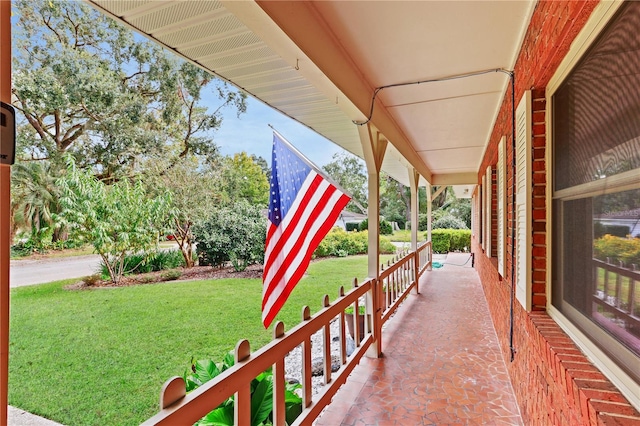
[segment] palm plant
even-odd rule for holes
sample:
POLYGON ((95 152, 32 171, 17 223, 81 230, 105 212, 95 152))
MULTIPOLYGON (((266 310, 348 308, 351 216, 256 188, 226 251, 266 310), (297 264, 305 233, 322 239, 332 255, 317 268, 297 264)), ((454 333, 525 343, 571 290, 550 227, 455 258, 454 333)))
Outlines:
POLYGON ((18 230, 22 229, 29 232, 32 242, 36 248, 42 248, 50 237, 54 242, 60 238, 60 230, 57 218, 60 211, 59 198, 59 192, 55 182, 60 173, 47 161, 33 161, 29 162, 18 162, 12 168, 12 203, 11 207, 12 223, 12 239, 18 230))

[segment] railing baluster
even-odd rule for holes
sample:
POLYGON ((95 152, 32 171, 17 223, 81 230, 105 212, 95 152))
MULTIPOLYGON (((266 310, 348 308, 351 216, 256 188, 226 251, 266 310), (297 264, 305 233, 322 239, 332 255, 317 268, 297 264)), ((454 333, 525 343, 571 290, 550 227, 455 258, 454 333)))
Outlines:
MULTIPOLYGON (((284 358, 280 358, 274 365, 273 370, 273 421, 275 426, 283 426, 286 424, 285 399, 285 391, 286 387, 285 382, 285 365, 284 358)), ((280 340, 284 335, 284 322, 278 321, 275 325, 273 331, 274 340, 280 340)))
MULTIPOLYGON (((615 297, 616 298, 615 305, 616 307, 620 308, 621 304, 621 298, 622 276, 621 274, 617 274, 616 280, 615 297)), ((619 267, 623 269, 624 265, 622 261, 619 262, 619 267)))
MULTIPOLYGON (((251 425, 251 401, 250 382, 242 385, 235 394, 234 413, 234 424, 240 426, 247 426, 251 425)), ((235 352, 235 363, 238 364, 247 359, 250 355, 250 345, 248 340, 244 339, 236 343, 235 352)))
MULTIPOLYGON (((359 334, 360 336, 359 313, 359 301, 360 300, 356 299, 353 304, 354 308, 353 321, 354 336, 353 337, 356 347, 360 347, 360 341, 359 334)), ((358 281, 356 277, 353 281, 353 286, 354 288, 358 287, 358 281)))
MULTIPOLYGON (((303 363, 302 361, 303 369, 302 373, 303 385, 303 403, 305 408, 310 406, 312 402, 312 386, 311 351, 311 336, 307 336, 303 342, 303 363)), ((307 305, 302 308, 302 320, 307 322, 310 318, 310 309, 307 305)))
MULTIPOLYGON (((607 301, 608 292, 609 282, 609 269, 607 268, 605 268, 604 281, 604 300, 607 301)), ((607 264, 610 264, 610 258, 607 258, 606 260, 607 264)))
MULTIPOLYGON (((331 368, 332 364, 331 353, 331 341, 330 326, 330 322, 327 322, 324 327, 323 336, 324 349, 323 353, 324 359, 324 383, 325 385, 331 382, 331 368)), ((327 307, 330 305, 329 296, 325 295, 323 299, 323 307, 327 307)))
MULTIPOLYGON (((344 311, 340 311, 339 318, 340 324, 339 322, 340 344, 340 357, 341 365, 345 365, 347 361, 346 340, 346 333, 347 335, 345 320, 345 316, 344 311)), ((339 297, 342 298, 345 296, 344 287, 340 285, 339 292, 339 297)))

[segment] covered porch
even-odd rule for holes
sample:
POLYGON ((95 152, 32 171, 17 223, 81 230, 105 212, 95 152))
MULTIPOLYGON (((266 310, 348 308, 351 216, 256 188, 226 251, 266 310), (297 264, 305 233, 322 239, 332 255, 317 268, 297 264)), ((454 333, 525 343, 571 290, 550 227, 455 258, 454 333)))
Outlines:
MULTIPOLYGON (((301 324, 286 331, 281 323, 275 327, 273 341, 259 350, 240 340, 235 350, 236 366, 186 396, 183 379, 175 377, 163 386, 160 412, 144 424, 191 424, 231 396, 235 397, 235 424, 251 424, 250 380, 271 366, 274 372, 274 424, 284 425, 284 358, 294 347, 303 346, 303 412, 295 424, 556 424, 640 424, 638 382, 554 308, 552 297, 560 296, 552 279, 552 148, 551 97, 556 87, 621 5, 617 2, 569 2, 547 1, 507 2, 400 2, 138 1, 86 0, 95 7, 300 122, 366 161, 369 180, 369 279, 331 301, 326 296, 323 310, 312 317, 305 306, 301 324), (457 186, 473 199, 472 251, 476 254, 475 269, 460 265, 457 254, 443 269, 429 271, 431 240, 419 246, 414 232, 411 252, 380 272, 378 261, 379 179, 382 171, 412 189, 412 229, 417 229, 417 187, 426 185, 429 196, 436 195, 432 187, 457 186), (352 355, 346 356, 345 308, 364 304, 372 320, 352 355), (325 386, 318 395, 311 392, 311 334, 323 332, 325 349, 323 371, 325 386), (330 325, 338 318, 340 368, 332 373, 330 325), (513 385, 524 421, 520 418, 513 385)), ((8 241, 9 169, 3 165, 0 169, 0 326, 8 331, 8 241)), ((0 424, 5 417, 8 340, 0 340, 0 424)), ((10 102, 10 55, 3 51, 2 100, 10 102)), ((636 168, 627 173, 619 188, 637 190, 639 182, 636 168)), ((3 1, 1 19, 9 23, 10 10, 3 1)), ((10 40, 5 25, 2 40, 10 40)))
POLYGON ((383 354, 381 358, 363 358, 316 423, 318 425, 414 425, 468 424, 520 425, 522 421, 480 282, 467 253, 449 253, 442 268, 432 270, 421 277, 420 294, 409 296, 382 334, 383 354))

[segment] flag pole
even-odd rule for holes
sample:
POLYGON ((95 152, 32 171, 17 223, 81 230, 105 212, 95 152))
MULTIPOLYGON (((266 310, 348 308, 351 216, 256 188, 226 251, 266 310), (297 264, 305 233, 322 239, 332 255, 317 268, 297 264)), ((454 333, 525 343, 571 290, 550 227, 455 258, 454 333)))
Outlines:
POLYGON ((351 193, 347 191, 333 179, 329 176, 322 170, 318 167, 293 145, 280 133, 270 124, 268 125, 273 131, 287 146, 290 149, 312 169, 346 195, 350 197, 352 202, 363 212, 368 211, 356 200, 355 200, 351 193))

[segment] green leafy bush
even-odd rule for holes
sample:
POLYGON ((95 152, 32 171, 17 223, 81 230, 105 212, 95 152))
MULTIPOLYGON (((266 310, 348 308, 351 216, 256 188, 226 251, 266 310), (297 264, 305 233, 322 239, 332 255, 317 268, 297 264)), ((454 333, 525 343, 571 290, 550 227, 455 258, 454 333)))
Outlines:
MULTIPOLYGON (((334 227, 325 237, 314 252, 314 257, 322 257, 333 256, 342 257, 349 255, 366 254, 368 251, 368 231, 358 232, 348 232, 338 227, 334 227)), ((384 254, 390 254, 395 253, 396 247, 388 240, 384 239, 380 239, 380 251, 384 254)))
POLYGON ((434 221, 432 225, 432 229, 467 229, 466 224, 461 220, 455 217, 450 215, 446 215, 434 221))
MULTIPOLYGON (((381 220, 379 224, 379 230, 380 234, 385 235, 391 235, 393 234, 393 230, 391 224, 385 220, 381 220)), ((359 223, 359 231, 368 231, 368 219, 366 219, 359 223)))
MULTIPOLYGON (((185 266, 184 258, 182 254, 179 250, 168 250, 166 251, 160 251, 149 253, 137 253, 126 255, 123 260, 123 267, 122 269, 124 274, 139 274, 160 271, 169 269, 173 269, 185 266)), ((109 269, 103 260, 100 265, 100 273, 104 279, 109 278, 109 269)))
POLYGON ((213 210, 209 218, 203 223, 194 225, 193 231, 197 244, 197 251, 200 265, 222 266, 231 261, 235 270, 240 271, 250 264, 263 263, 266 234, 266 227, 267 219, 262 213, 261 207, 251 205, 246 202, 238 202, 232 206, 213 210))
POLYGON ((432 232, 432 248, 433 252, 441 254, 451 251, 465 251, 470 248, 471 232, 470 230, 446 229, 434 229, 432 232))
POLYGON ((451 235, 447 230, 439 229, 437 230, 432 230, 432 251, 439 254, 448 253, 450 248, 451 239, 451 235))
POLYGON ((456 230, 451 230, 451 236, 450 251, 468 251, 471 246, 471 230, 465 229, 460 229, 456 230))
POLYGON ((406 228, 407 220, 405 216, 396 211, 397 212, 393 212, 390 214, 385 214, 385 221, 389 223, 394 222, 398 223, 397 224, 399 229, 404 229, 406 228))
POLYGON ((428 215, 426 214, 419 214, 418 217, 418 230, 421 231, 427 231, 428 229, 428 215))
POLYGON ((77 240, 92 244, 95 250, 101 257, 108 270, 112 282, 116 284, 125 272, 123 265, 126 254, 148 251, 157 240, 158 236, 163 233, 171 217, 171 197, 167 194, 160 194, 152 199, 140 181, 133 183, 124 178, 109 186, 95 178, 90 171, 77 168, 71 156, 66 156, 67 168, 65 176, 57 181, 61 191, 60 205, 63 209, 62 214, 63 224, 67 226, 72 237, 77 240))
POLYGON ((608 259, 613 262, 623 261, 625 265, 629 266, 633 264, 640 266, 640 239, 636 238, 623 238, 608 234, 594 241, 594 256, 599 259, 605 261, 608 259))
MULTIPOLYGON (((273 374, 271 368, 256 377, 251 383, 251 426, 273 425, 273 374)), ((216 363, 212 360, 200 360, 196 362, 192 361, 190 369, 183 374, 187 392, 190 392, 217 376, 234 365, 234 357, 230 351, 223 359, 222 363, 216 363)), ((228 398, 225 402, 218 406, 195 424, 197 426, 208 426, 212 425, 219 426, 234 425, 234 398, 228 398)), ((285 383, 285 416, 286 424, 292 424, 302 411, 302 398, 295 392, 301 388, 301 384, 293 384, 285 383)))
POLYGON ((141 267, 147 270, 143 272, 151 272, 177 268, 185 266, 185 260, 180 250, 165 250, 152 253, 147 259, 141 267))

